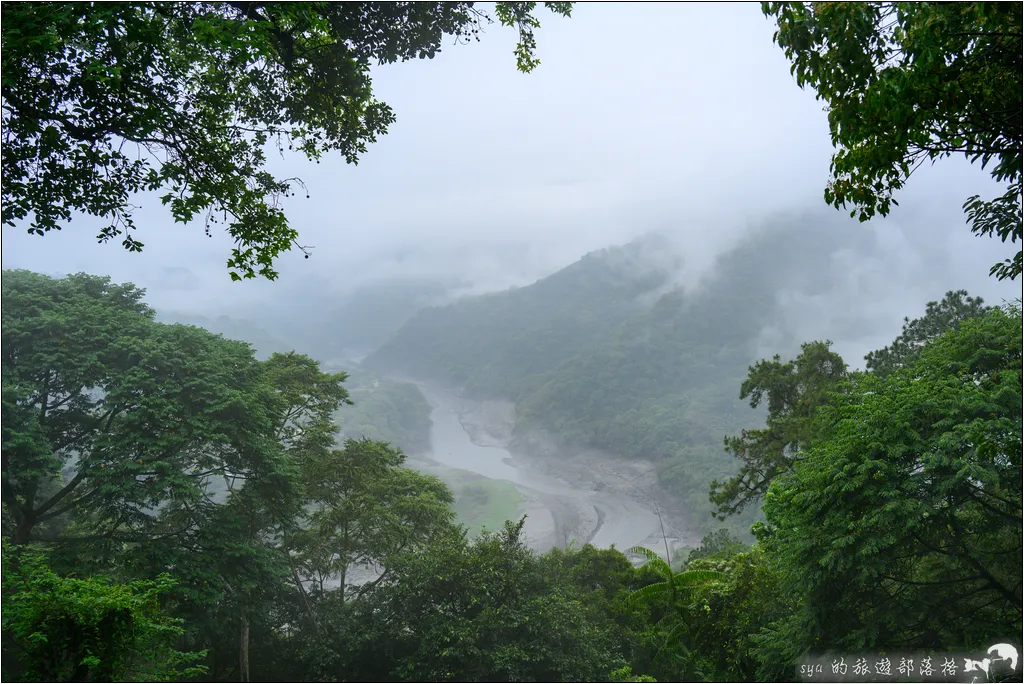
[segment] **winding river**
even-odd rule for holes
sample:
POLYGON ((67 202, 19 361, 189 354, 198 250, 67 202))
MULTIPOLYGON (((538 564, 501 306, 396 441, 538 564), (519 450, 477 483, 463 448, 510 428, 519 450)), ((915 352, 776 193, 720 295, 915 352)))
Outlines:
POLYGON ((590 524, 580 540, 602 548, 613 546, 621 550, 660 538, 659 519, 654 509, 622 494, 585 488, 535 472, 516 462, 509 450, 495 446, 481 446, 474 443, 460 421, 458 410, 453 398, 434 388, 417 383, 433 407, 432 460, 449 467, 470 471, 487 478, 512 482, 537 507, 551 513, 556 527, 548 540, 541 541, 540 546, 553 546, 564 536, 564 530, 559 530, 559 510, 573 509, 590 513, 590 524))

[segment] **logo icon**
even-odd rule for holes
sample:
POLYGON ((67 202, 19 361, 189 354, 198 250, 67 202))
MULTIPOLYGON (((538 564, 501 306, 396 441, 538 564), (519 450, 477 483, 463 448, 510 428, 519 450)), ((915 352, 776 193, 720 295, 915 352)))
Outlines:
POLYGON ((994 653, 996 656, 985 660, 992 662, 1003 661, 1009 661, 1010 669, 1015 672, 1018 664, 1018 651, 1012 644, 1002 644, 997 644, 989 648, 987 652, 991 657, 994 653))
MULTIPOLYGON (((993 663, 1008 662, 1011 670, 1015 673, 1018 661, 1018 651, 1013 645, 1007 644, 996 644, 988 649, 987 653, 992 657, 979 660, 973 660, 965 657, 964 673, 978 671, 984 672, 986 682, 990 673, 990 668, 993 663)), ((977 681, 976 677, 971 681, 977 681)))

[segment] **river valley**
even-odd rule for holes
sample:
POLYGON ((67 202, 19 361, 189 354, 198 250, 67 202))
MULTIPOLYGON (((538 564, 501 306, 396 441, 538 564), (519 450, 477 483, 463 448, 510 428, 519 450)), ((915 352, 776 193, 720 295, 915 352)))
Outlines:
POLYGON ((527 516, 524 532, 528 545, 539 551, 575 543, 579 545, 589 543, 602 548, 613 547, 623 550, 640 544, 662 552, 667 542, 671 548, 693 543, 678 521, 665 518, 660 522, 656 500, 653 463, 630 463, 593 451, 564 452, 548 446, 525 450, 511 446, 515 427, 514 408, 510 403, 469 401, 431 384, 416 382, 432 406, 431 451, 427 460, 443 467, 468 471, 489 479, 512 483, 525 500, 519 511, 527 516))

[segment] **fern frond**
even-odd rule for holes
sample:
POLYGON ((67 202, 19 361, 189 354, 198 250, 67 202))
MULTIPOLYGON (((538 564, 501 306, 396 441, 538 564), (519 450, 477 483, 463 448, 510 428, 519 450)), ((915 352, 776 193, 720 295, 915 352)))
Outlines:
POLYGON ((685 588, 688 586, 702 584, 712 581, 725 579, 725 573, 712 570, 692 570, 678 573, 674 575, 673 580, 678 588, 685 588))
POLYGON ((643 587, 632 592, 626 599, 627 605, 634 606, 639 603, 650 605, 658 601, 663 600, 670 595, 669 586, 665 582, 660 582, 643 587))

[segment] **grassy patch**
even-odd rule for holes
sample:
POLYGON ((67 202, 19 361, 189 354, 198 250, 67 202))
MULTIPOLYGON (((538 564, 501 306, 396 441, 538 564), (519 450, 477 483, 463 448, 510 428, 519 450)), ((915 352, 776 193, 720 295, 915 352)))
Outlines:
POLYGON ((471 537, 475 536, 486 530, 493 531, 501 528, 507 520, 517 520, 519 516, 519 505, 526 500, 512 484, 506 481, 488 479, 468 471, 440 466, 433 464, 427 465, 418 462, 414 465, 418 470, 438 477, 448 485, 455 499, 453 508, 460 522, 466 526, 471 537))
POLYGON ((455 499, 454 509, 460 521, 467 526, 470 535, 474 536, 485 530, 493 531, 502 527, 506 520, 515 520, 518 516, 519 505, 525 500, 510 482, 480 478, 463 484, 460 489, 452 488, 455 499))

